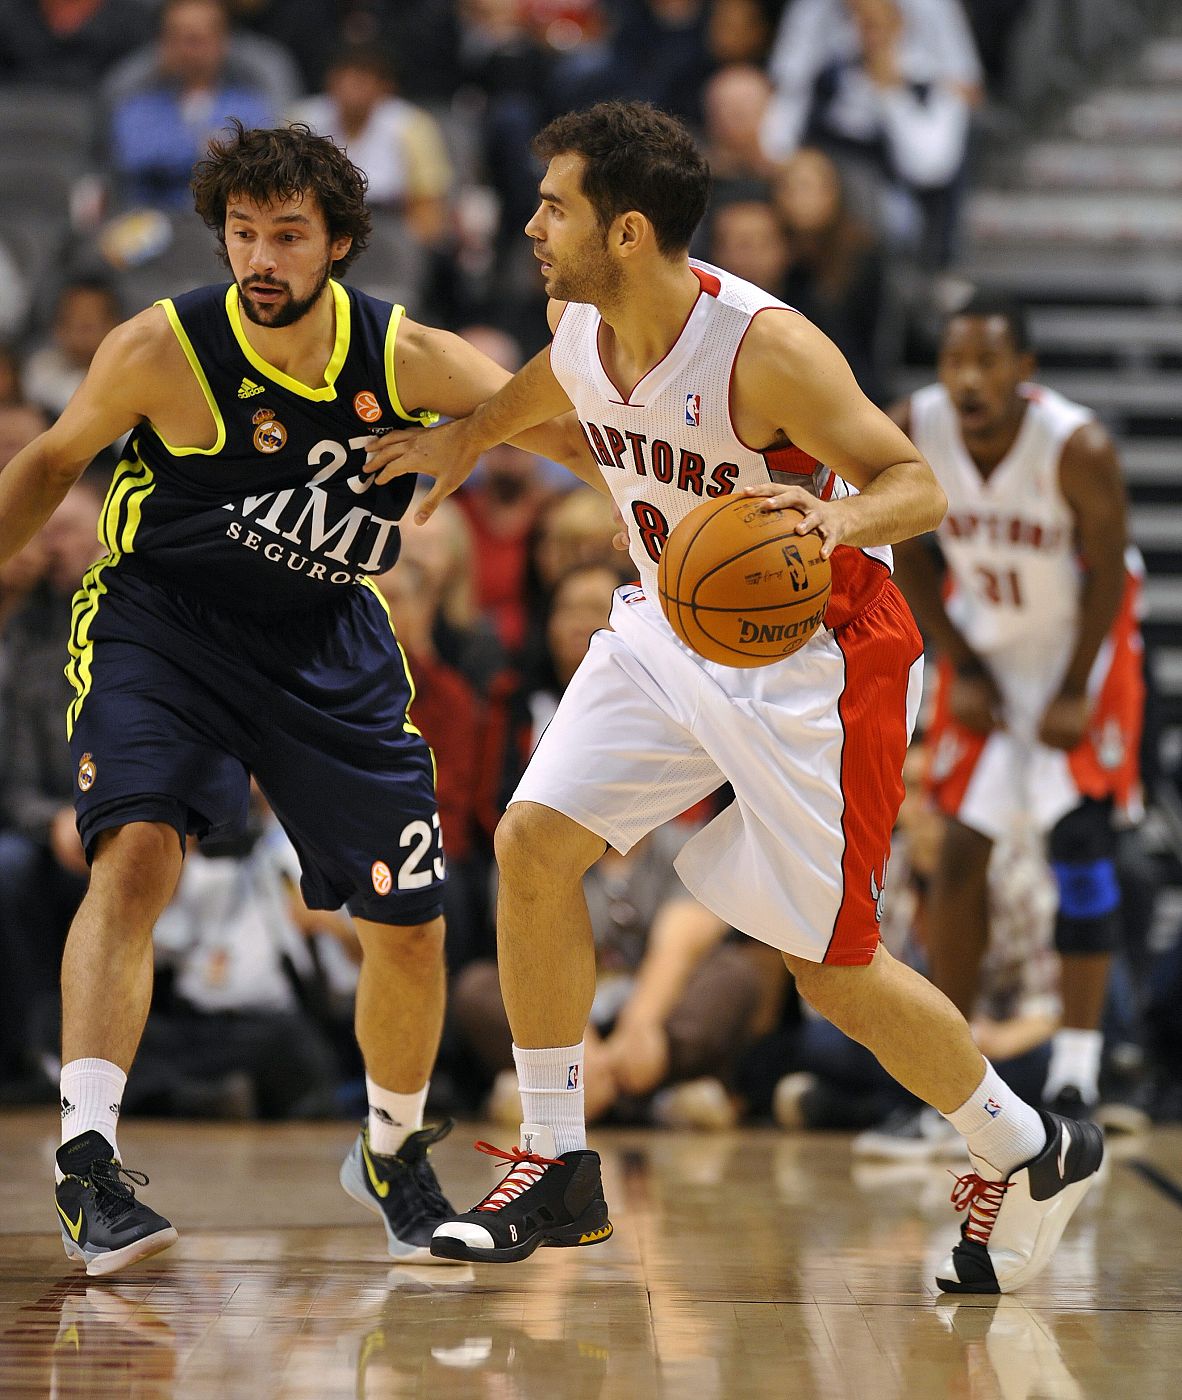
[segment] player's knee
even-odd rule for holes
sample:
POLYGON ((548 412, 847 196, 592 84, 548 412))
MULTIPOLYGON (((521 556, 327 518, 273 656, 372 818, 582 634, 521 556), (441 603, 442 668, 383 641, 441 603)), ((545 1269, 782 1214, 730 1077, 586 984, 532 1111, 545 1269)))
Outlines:
POLYGON ((179 875, 182 853, 177 833, 169 824, 152 822, 134 822, 101 833, 96 844, 92 867, 92 884, 117 886, 120 898, 127 904, 160 908, 171 898, 179 875))
POLYGON ((984 882, 986 878, 993 844, 989 838, 958 821, 948 820, 945 824, 939 852, 939 867, 942 874, 962 885, 967 882, 984 882))
POLYGON ((1055 925, 1055 947, 1062 956, 1104 954, 1116 951, 1120 942, 1120 892, 1114 861, 1103 858, 1087 862, 1054 862, 1052 866, 1059 891, 1059 908, 1055 925))
POLYGON ((798 993, 813 1009, 823 1015, 829 1016, 834 1009, 845 1000, 851 989, 852 976, 859 972, 860 968, 837 965, 827 965, 784 953, 784 961, 795 980, 798 993))
POLYGON ((359 920, 355 923, 366 959, 378 959, 404 967, 410 964, 430 965, 443 960, 446 927, 441 916, 424 923, 413 925, 384 925, 359 920))
POLYGON ((579 878, 603 852, 604 843, 570 818, 541 804, 529 802, 511 804, 500 820, 495 835, 495 852, 502 880, 511 882, 521 879, 535 881, 547 874, 579 878))

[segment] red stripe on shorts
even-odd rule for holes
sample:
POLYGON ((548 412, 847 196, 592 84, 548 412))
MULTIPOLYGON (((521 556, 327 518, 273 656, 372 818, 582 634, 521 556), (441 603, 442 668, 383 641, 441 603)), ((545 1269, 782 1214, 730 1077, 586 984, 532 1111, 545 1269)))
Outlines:
POLYGON ((907 746, 907 696, 911 667, 922 654, 922 640, 907 605, 893 583, 886 580, 873 606, 833 633, 845 660, 845 681, 838 709, 844 732, 840 781, 844 805, 842 820, 844 847, 842 861, 843 895, 825 957, 825 964, 864 965, 872 960, 879 940, 880 898, 890 852, 891 836, 904 795, 902 768, 907 746))
POLYGON ((941 812, 951 817, 957 816, 988 737, 960 725, 952 716, 950 699, 955 677, 954 668, 942 657, 937 666, 937 681, 932 720, 925 737, 925 746, 928 756, 924 785, 941 812))
POLYGON ((1143 647, 1137 618, 1140 605, 1141 579, 1130 572, 1127 576, 1120 611, 1108 635, 1113 647, 1109 666, 1093 702, 1084 740, 1069 755, 1069 769, 1081 795, 1096 798, 1112 796, 1118 808, 1127 809, 1139 790, 1139 756, 1144 707, 1143 647))

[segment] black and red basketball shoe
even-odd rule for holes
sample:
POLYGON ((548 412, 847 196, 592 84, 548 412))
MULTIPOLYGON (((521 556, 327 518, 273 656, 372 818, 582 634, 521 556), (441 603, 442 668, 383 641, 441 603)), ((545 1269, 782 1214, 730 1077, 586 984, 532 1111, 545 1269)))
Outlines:
POLYGON ((508 1263, 525 1259, 540 1246, 577 1247, 602 1243, 614 1233, 603 1194, 598 1153, 588 1150, 574 1150, 554 1155, 552 1129, 522 1125, 522 1147, 504 1151, 484 1142, 476 1142, 477 1149, 510 1164, 510 1169, 493 1190, 471 1210, 439 1224, 434 1231, 430 1250, 438 1257, 473 1262, 508 1263), (550 1156, 533 1149, 550 1147, 550 1156))

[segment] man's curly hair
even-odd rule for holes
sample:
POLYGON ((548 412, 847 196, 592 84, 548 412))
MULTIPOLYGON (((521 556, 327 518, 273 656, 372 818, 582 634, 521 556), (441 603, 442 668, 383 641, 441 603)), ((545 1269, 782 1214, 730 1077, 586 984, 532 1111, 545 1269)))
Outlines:
POLYGON ((365 201, 368 178, 331 139, 314 134, 306 124, 294 123, 284 128, 246 129, 238 119, 231 119, 232 131, 223 137, 210 138, 207 156, 195 165, 191 185, 197 213, 218 238, 226 263, 225 222, 227 203, 236 196, 262 205, 314 195, 323 211, 331 239, 346 235, 353 239, 349 251, 334 264, 334 274, 342 274, 367 245, 372 223, 365 201))

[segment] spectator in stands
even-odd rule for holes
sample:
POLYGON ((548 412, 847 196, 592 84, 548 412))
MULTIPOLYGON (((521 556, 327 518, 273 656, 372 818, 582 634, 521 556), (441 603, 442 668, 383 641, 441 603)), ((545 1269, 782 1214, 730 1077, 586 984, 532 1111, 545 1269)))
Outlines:
MULTIPOLYGON (((285 112, 305 90, 305 85, 286 39, 279 36, 268 37, 264 31, 253 32, 240 24, 243 9, 250 11, 253 0, 224 0, 223 6, 229 25, 221 79, 226 87, 260 90, 265 94, 273 112, 285 112)), ((147 43, 132 52, 109 73, 101 88, 102 101, 108 110, 124 98, 140 91, 151 82, 158 66, 157 44, 147 43)), ((327 55, 325 31, 326 16, 320 0, 279 0, 296 10, 305 4, 313 5, 317 12, 322 59, 327 55)), ((160 5, 153 3, 150 8, 157 9, 160 5)))
POLYGON ((696 126, 700 124, 703 86, 711 67, 706 38, 709 5, 706 0, 638 0, 633 4, 612 7, 617 17, 610 44, 610 67, 605 75, 607 85, 596 96, 648 101, 696 126))
POLYGON ((472 477, 455 498, 465 513, 474 541, 476 594, 479 609, 490 618, 502 643, 511 654, 518 652, 526 639, 525 579, 529 539, 540 511, 553 490, 537 457, 505 443, 486 452, 472 477))
POLYGON ((9 1060, 14 1051, 29 1055, 38 1044, 50 1049, 54 1036, 38 1034, 37 1023, 56 1002, 60 960, 69 924, 86 889, 88 869, 75 824, 72 801, 76 774, 64 733, 63 717, 74 694, 61 669, 61 658, 70 635, 71 601, 83 574, 98 554, 97 529, 105 482, 84 476, 72 487, 42 532, 47 573, 9 622, 5 637, 6 671, 2 702, 4 724, 0 739, 0 773, 4 774, 5 829, 0 836, 0 965, 4 966, 9 1004, 3 1017, 9 1060))
POLYGON ((320 134, 330 136, 348 149, 351 159, 367 174, 369 207, 398 213, 421 244, 436 245, 447 230, 447 197, 452 181, 452 169, 440 128, 430 114, 399 96, 391 61, 381 49, 366 45, 344 49, 330 64, 323 93, 296 105, 292 115, 320 134))
POLYGON ((506 665, 505 653, 490 622, 476 606, 472 539, 465 515, 453 500, 444 500, 425 524, 404 531, 400 560, 416 564, 423 572, 425 589, 432 601, 432 644, 442 659, 464 676, 479 694, 487 695, 490 686, 506 665))
POLYGON ((69 280, 58 293, 51 329, 51 342, 32 353, 25 364, 22 381, 25 398, 45 408, 53 418, 59 415, 85 376, 95 353, 104 338, 123 318, 118 296, 110 283, 98 277, 80 277, 69 280))
POLYGON ((765 65, 772 41, 771 5, 764 0, 713 0, 707 17, 706 46, 708 57, 720 67, 733 64, 765 65))
POLYGON ((543 123, 549 109, 550 57, 529 31, 514 0, 461 0, 459 66, 461 87, 470 101, 477 100, 483 109, 475 117, 479 134, 481 159, 489 181, 501 200, 503 239, 515 239, 536 205, 537 169, 529 146, 533 136, 543 123))
POLYGON ((262 84, 246 82, 227 71, 230 35, 226 12, 220 0, 166 0, 160 15, 153 65, 131 89, 114 98, 109 119, 109 156, 120 202, 126 206, 148 205, 165 210, 183 210, 190 202, 189 183, 194 162, 202 155, 209 137, 224 128, 231 115, 239 118, 247 128, 273 126, 276 111, 262 84))
MULTIPOLYGON (((17 259, 4 238, 0 234, 0 356, 11 354, 4 342, 15 341, 24 330, 30 304, 30 288, 17 259)), ((0 402, 8 401, 3 396, 0 384, 0 402)))
POLYGON ((0 72, 8 82, 48 83, 67 91, 92 92, 100 78, 134 46, 147 40, 152 28, 151 8, 140 0, 0 0, 0 72))
POLYGON ((771 84, 763 71, 751 65, 731 65, 720 70, 709 79, 703 92, 704 148, 713 176, 712 200, 719 206, 736 199, 762 198, 766 196, 775 167, 761 144, 761 133, 772 94, 771 84))
MULTIPOLYGON (((8 667, 7 633, 10 622, 21 610, 43 577, 46 563, 43 537, 38 533, 27 545, 0 568, 0 736, 6 729, 3 705, 8 667)), ((49 425, 45 416, 37 407, 18 403, 0 403, 0 469, 49 425)), ((0 756, 0 830, 6 823, 5 813, 7 806, 5 801, 6 773, 0 756)))
POLYGON ((801 148, 790 159, 775 184, 775 202, 787 236, 787 272, 782 284, 784 299, 808 317, 836 343, 846 357, 866 394, 881 403, 893 365, 884 362, 889 304, 884 251, 874 232, 848 210, 840 172, 827 155, 814 148, 801 148))
POLYGON ((530 548, 529 588, 546 606, 558 581, 577 565, 602 564, 616 571, 630 569, 628 558, 614 547, 614 539, 620 528, 610 496, 581 484, 567 492, 546 502, 538 517, 530 548))
POLYGON ((776 91, 763 123, 763 146, 771 158, 784 159, 806 141, 826 147, 866 182, 881 224, 897 243, 913 248, 927 265, 943 266, 952 252, 959 181, 965 164, 971 111, 980 98, 980 67, 964 14, 956 0, 796 0, 783 14, 769 66, 776 91))
POLYGON ((21 385, 21 358, 12 346, 0 342, 0 408, 21 406, 25 401, 21 385))
POLYGON ((447 964, 452 973, 474 958, 489 925, 487 890, 488 860, 480 857, 477 818, 482 795, 495 785, 496 777, 482 772, 483 705, 467 678, 441 658, 432 639, 439 599, 425 569, 412 560, 400 558, 398 566, 377 579, 407 657, 415 686, 412 719, 431 747, 436 759, 436 792, 449 880, 444 892, 447 964))
POLYGON ((772 205, 762 200, 735 200, 716 209, 710 224, 709 261, 778 297, 784 296, 784 280, 788 265, 788 248, 784 230, 772 205))
POLYGON ((321 1020, 325 1009, 323 981, 301 922, 309 915, 296 889, 299 866, 293 849, 256 792, 246 832, 230 841, 190 844, 175 896, 159 919, 154 934, 158 987, 124 1101, 125 1111, 146 1115, 273 1119, 333 1114, 339 1069, 321 1020))

